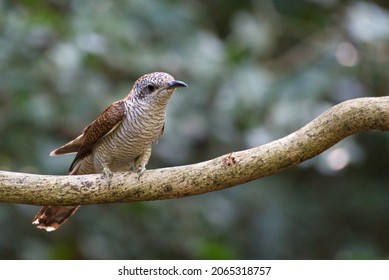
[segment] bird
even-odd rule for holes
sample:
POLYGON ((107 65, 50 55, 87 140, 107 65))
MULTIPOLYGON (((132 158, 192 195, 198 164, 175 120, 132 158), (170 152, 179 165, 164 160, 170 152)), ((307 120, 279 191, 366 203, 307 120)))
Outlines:
MULTIPOLYGON (((162 72, 153 72, 142 76, 136 80, 129 94, 124 98, 109 105, 96 119, 83 129, 82 134, 66 144, 51 152, 49 156, 57 156, 67 154, 76 153, 73 161, 70 166, 68 173, 70 175, 101 174, 107 181, 108 186, 114 172, 136 171, 141 176, 145 170, 151 155, 152 146, 164 132, 167 103, 177 88, 187 87, 186 83, 175 79, 170 74, 162 72)), ((62 225, 77 211, 80 205, 72 206, 43 206, 31 222, 40 229, 44 229, 49 232, 56 230, 62 225)))

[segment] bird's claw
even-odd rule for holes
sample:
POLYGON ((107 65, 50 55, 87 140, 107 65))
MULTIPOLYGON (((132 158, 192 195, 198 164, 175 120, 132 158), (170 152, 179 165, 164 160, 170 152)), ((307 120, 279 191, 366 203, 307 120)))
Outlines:
POLYGON ((107 187, 109 190, 110 186, 111 180, 113 176, 113 172, 109 169, 110 168, 104 167, 102 174, 102 179, 106 180, 107 187))
POLYGON ((142 175, 143 175, 146 170, 145 166, 139 166, 136 170, 136 171, 138 175, 138 179, 139 181, 142 175))

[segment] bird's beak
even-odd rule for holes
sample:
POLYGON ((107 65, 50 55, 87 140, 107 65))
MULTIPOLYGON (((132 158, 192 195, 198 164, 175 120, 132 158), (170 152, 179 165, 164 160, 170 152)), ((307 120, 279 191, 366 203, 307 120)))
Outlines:
POLYGON ((169 89, 172 88, 184 87, 188 87, 187 84, 181 81, 174 80, 168 83, 168 87, 169 89))

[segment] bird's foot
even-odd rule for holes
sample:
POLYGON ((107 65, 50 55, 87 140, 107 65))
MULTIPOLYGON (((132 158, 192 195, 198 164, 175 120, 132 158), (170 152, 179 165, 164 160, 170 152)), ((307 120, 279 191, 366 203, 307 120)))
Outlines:
POLYGON ((110 188, 111 181, 113 174, 113 173, 108 167, 104 167, 102 173, 102 179, 105 180, 106 180, 106 184, 108 189, 110 188))
POLYGON ((143 175, 146 170, 145 166, 139 166, 136 170, 136 171, 138 175, 138 179, 139 181, 142 175, 143 175))

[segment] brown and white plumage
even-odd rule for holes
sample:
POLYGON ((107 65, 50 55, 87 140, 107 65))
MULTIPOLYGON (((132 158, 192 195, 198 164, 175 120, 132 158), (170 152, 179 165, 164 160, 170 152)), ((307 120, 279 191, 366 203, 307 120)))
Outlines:
MULTIPOLYGON (((141 174, 145 169, 151 154, 151 146, 162 134, 164 129, 166 108, 168 101, 177 87, 187 87, 185 83, 175 80, 171 75, 161 72, 154 72, 141 77, 135 82, 131 91, 124 99, 114 102, 101 113, 96 120, 91 123, 84 129, 82 134, 68 143, 53 151, 50 155, 54 156, 72 153, 77 153, 69 169, 69 175, 77 175, 102 173, 107 177, 111 176, 113 172, 119 172, 128 171, 132 168, 141 174)), ((32 223, 51 232, 56 229, 68 220, 80 206, 45 206, 36 215, 32 223)))

